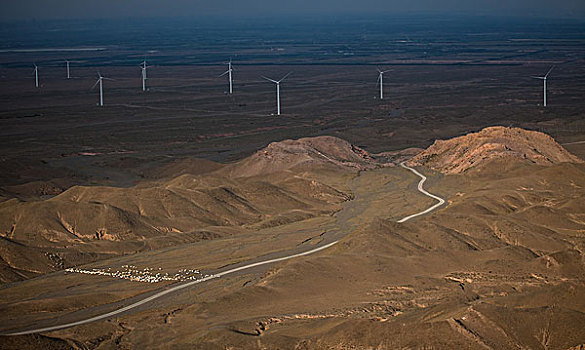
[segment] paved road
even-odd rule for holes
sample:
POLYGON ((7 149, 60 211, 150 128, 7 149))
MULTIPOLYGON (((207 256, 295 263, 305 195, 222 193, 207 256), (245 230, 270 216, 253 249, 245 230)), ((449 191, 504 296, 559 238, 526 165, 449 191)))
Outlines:
MULTIPOLYGON (((23 335, 53 331, 89 323, 109 318, 118 315, 166 295, 182 289, 230 274, 260 266, 274 263, 312 254, 326 249, 338 243, 341 240, 337 240, 327 244, 307 251, 278 258, 271 259, 249 264, 214 274, 201 279, 180 284, 164 290, 121 308, 116 310, 93 317, 78 321, 54 326, 4 334, 10 336, 23 335)), ((402 167, 411 171, 421 179, 418 185, 418 191, 434 199, 438 200, 438 203, 420 212, 405 217, 398 221, 400 224, 415 217, 429 213, 445 203, 443 199, 426 191, 423 187, 423 185, 427 178, 416 170, 401 163, 402 167)))
POLYGON ((418 184, 418 191, 432 198, 437 200, 439 202, 434 205, 421 212, 410 215, 397 221, 398 223, 402 223, 411 219, 418 216, 426 214, 434 210, 444 204, 445 200, 441 198, 426 191, 423 187, 423 185, 427 179, 423 174, 412 168, 407 166, 403 163, 399 164, 404 168, 409 170, 421 178, 418 184))
POLYGON ((585 143, 585 140, 581 140, 583 141, 578 141, 572 142, 564 143, 560 144, 564 146, 567 145, 583 144, 585 143))

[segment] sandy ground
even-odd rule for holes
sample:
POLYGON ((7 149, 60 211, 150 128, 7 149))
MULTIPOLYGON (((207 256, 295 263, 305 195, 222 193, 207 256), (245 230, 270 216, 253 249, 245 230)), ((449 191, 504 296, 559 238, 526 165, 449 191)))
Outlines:
MULTIPOLYGON (((311 219, 242 235, 238 240, 221 239, 99 262, 101 267, 129 264, 142 267, 160 267, 170 272, 183 268, 209 269, 247 260, 270 251, 284 251, 342 231, 349 234, 340 245, 317 254, 239 275, 215 280, 156 301, 144 308, 114 319, 50 333, 48 338, 33 336, 3 338, 7 348, 43 342, 48 346, 60 346, 59 339, 81 346, 105 348, 175 347, 216 348, 364 348, 371 347, 490 348, 503 349, 513 347, 564 349, 585 343, 583 306, 583 224, 580 218, 584 167, 571 165, 519 167, 509 177, 444 175, 426 172, 429 190, 449 200, 449 205, 435 213, 404 224, 394 223, 399 218, 429 205, 433 200, 416 193, 416 176, 398 167, 363 172, 349 184, 355 199, 346 203, 335 216, 311 219)), ((20 326, 50 324, 54 316, 61 320, 115 307, 111 302, 152 290, 152 285, 105 277, 57 273, 21 283, 1 290, 5 330, 20 326), (73 310, 88 307, 84 312, 71 314, 73 310)))

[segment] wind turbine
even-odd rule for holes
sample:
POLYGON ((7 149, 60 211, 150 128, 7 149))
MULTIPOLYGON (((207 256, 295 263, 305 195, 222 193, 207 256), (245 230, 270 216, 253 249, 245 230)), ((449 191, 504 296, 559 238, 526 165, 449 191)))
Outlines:
POLYGON ((114 80, 109 78, 103 77, 98 71, 98 79, 97 81, 92 88, 93 89, 99 84, 100 95, 99 106, 103 106, 104 105, 103 100, 103 80, 114 80))
POLYGON ((146 91, 147 70, 150 66, 147 66, 146 60, 144 60, 141 64, 140 66, 142 71, 142 91, 146 91))
POLYGON ((233 94, 233 82, 232 75, 233 69, 232 65, 232 61, 230 58, 230 60, 228 63, 228 70, 219 76, 220 77, 224 76, 224 75, 228 74, 229 78, 229 93, 230 95, 233 94))
POLYGON ((551 67, 547 73, 543 76, 531 76, 531 78, 539 79, 543 81, 543 106, 546 107, 547 105, 547 79, 554 66, 551 66, 551 67))
POLYGON ((66 65, 67 75, 67 79, 70 79, 70 61, 68 60, 66 60, 66 65))
POLYGON ((378 67, 377 69, 379 73, 378 79, 377 83, 379 83, 380 89, 380 100, 384 99, 383 98, 383 75, 392 70, 381 71, 378 67))
POLYGON ((266 77, 262 76, 262 78, 267 80, 276 84, 276 88, 277 94, 276 98, 277 102, 277 115, 279 115, 281 114, 280 109, 280 83, 288 77, 292 72, 287 73, 284 77, 277 81, 266 77))
POLYGON ((37 89, 39 86, 38 69, 38 67, 35 63, 34 66, 34 71, 33 71, 35 75, 35 85, 37 89))

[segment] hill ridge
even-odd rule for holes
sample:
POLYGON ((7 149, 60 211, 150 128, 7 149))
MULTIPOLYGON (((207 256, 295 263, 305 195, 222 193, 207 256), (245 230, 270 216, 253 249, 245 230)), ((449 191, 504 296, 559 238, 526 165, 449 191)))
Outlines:
POLYGON ((546 166, 565 162, 576 163, 582 163, 583 161, 566 150, 550 136, 541 132, 509 127, 496 126, 485 128, 478 132, 472 133, 446 140, 437 140, 429 147, 406 163, 411 166, 426 166, 434 170, 447 174, 457 174, 465 172, 473 168, 481 168, 491 161, 496 160, 503 160, 514 163, 523 162, 546 166))

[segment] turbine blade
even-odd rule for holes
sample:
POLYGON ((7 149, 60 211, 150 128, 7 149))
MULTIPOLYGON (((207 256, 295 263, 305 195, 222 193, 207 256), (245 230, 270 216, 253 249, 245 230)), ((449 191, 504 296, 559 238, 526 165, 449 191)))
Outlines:
POLYGON ((549 74, 550 74, 554 67, 554 65, 552 66, 551 67, 544 77, 545 78, 547 78, 549 74))
POLYGON ((223 76, 229 73, 231 71, 228 70, 226 71, 220 75, 219 74, 218 78, 223 76))
POLYGON ((100 79, 98 79, 96 83, 92 86, 90 90, 92 90, 100 83, 100 79))
POLYGON ((264 79, 270 81, 274 83, 279 83, 279 82, 272 79, 268 78, 264 76, 260 76, 264 79))
POLYGON ((535 76, 531 76, 531 78, 544 80, 544 77, 535 76))
POLYGON ((291 72, 293 71, 291 71, 278 81, 278 83, 282 82, 284 80, 293 73, 291 72))

